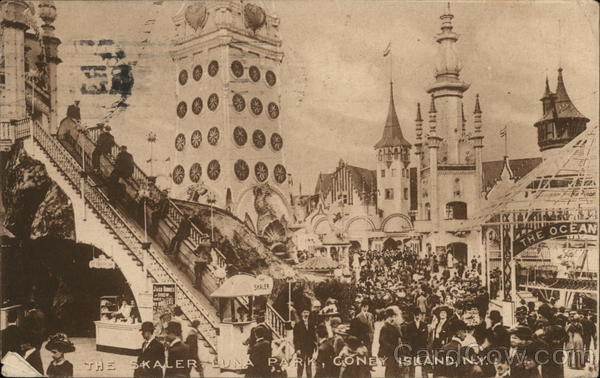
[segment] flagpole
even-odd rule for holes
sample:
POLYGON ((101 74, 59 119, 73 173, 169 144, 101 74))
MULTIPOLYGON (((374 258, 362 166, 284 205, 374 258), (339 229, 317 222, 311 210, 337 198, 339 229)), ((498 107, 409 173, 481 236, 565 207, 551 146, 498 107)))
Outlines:
POLYGON ((508 123, 505 127, 505 133, 504 137, 505 141, 505 156, 509 157, 508 156, 507 147, 508 129, 508 123))

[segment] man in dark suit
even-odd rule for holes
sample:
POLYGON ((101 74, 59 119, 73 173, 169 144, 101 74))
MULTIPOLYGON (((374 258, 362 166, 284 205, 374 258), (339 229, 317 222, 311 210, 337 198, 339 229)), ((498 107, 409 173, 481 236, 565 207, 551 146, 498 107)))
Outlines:
POLYGON ((589 351, 592 339, 593 339, 594 343, 594 350, 597 346, 596 326, 592 320, 589 312, 590 311, 586 312, 581 321, 583 334, 582 334, 584 346, 585 356, 586 360, 588 360, 590 355, 589 351))
POLYGON ((0 332, 0 337, 2 348, 1 353, 3 358, 7 352, 13 352, 20 353, 20 330, 16 324, 17 320, 17 311, 9 311, 7 315, 7 320, 8 324, 6 328, 0 332))
POLYGON ((23 358, 36 370, 43 375, 44 373, 43 366, 41 358, 40 350, 35 347, 36 339, 35 333, 28 330, 23 330, 21 334, 20 349, 20 353, 23 358))
POLYGON ((358 315, 352 320, 350 330, 350 334, 359 338, 367 348, 370 355, 372 347, 374 332, 374 319, 373 315, 368 311, 369 307, 369 302, 365 300, 361 304, 361 309, 358 315))
POLYGON ((306 369, 307 378, 312 378, 312 370, 311 366, 312 360, 312 356, 316 348, 316 342, 315 327, 313 323, 309 321, 310 312, 308 309, 304 309, 301 313, 301 320, 295 324, 293 331, 293 340, 297 358, 299 359, 297 369, 297 377, 301 378, 305 367, 306 369))
POLYGON ((378 357, 385 360, 384 362, 385 366, 385 377, 388 378, 398 377, 400 374, 400 369, 399 364, 396 358, 396 351, 400 342, 400 332, 396 324, 396 314, 394 310, 390 308, 387 308, 384 313, 385 321, 380 331, 379 340, 379 346, 378 357))
MULTIPOLYGON (((409 345, 408 355, 415 357, 421 356, 425 359, 427 348, 426 350, 427 345, 428 327, 424 320, 424 314, 418 309, 414 309, 413 316, 410 316, 410 312, 407 312, 406 318, 407 322, 406 326, 404 328, 404 335, 402 335, 402 341, 409 345)), ((411 378, 415 376, 415 365, 412 363, 408 370, 408 374, 411 378)))
POLYGON ((188 214, 184 214, 178 228, 169 245, 165 251, 166 254, 170 254, 174 253, 177 254, 181 245, 186 238, 190 235, 191 229, 192 224, 190 220, 190 216, 188 214))
POLYGON ((490 330, 491 330, 493 334, 492 347, 499 348, 508 349, 510 344, 510 336, 508 331, 502 323, 503 319, 498 310, 491 310, 489 316, 491 324, 490 330))
POLYGON ((154 326, 152 322, 146 321, 142 325, 140 330, 144 339, 140 353, 137 359, 137 366, 134 372, 134 377, 162 377, 163 372, 162 367, 165 361, 165 352, 163 344, 154 338, 154 326))
POLYGON ((165 377, 180 377, 189 378, 191 369, 195 361, 190 354, 189 347, 181 341, 182 333, 182 328, 181 323, 172 321, 170 321, 167 326, 166 331, 166 337, 168 344, 168 354, 167 367, 165 371, 165 377))
POLYGON ((110 154, 112 149, 115 144, 114 136, 110 132, 112 128, 108 125, 104 126, 101 122, 98 126, 103 127, 103 131, 98 137, 96 141, 96 146, 92 154, 92 164, 94 170, 99 171, 100 167, 100 158, 102 155, 106 155, 110 154))
POLYGON ((261 378, 270 376, 271 368, 269 364, 269 360, 272 352, 271 341, 267 339, 267 329, 263 327, 257 327, 255 330, 256 341, 249 348, 249 357, 251 364, 247 370, 246 377, 254 377, 261 378))
POLYGON ((452 322, 452 327, 451 331, 453 335, 450 341, 441 348, 440 352, 445 359, 446 364, 435 364, 434 369, 434 376, 441 376, 451 378, 466 376, 465 365, 462 360, 463 354, 462 343, 466 336, 467 325, 462 320, 458 319, 452 322))
POLYGON ((317 328, 318 344, 318 352, 316 360, 316 371, 315 378, 322 378, 339 377, 339 368, 334 364, 333 360, 336 355, 334 349, 332 341, 329 337, 327 329, 325 325, 321 325, 317 328))

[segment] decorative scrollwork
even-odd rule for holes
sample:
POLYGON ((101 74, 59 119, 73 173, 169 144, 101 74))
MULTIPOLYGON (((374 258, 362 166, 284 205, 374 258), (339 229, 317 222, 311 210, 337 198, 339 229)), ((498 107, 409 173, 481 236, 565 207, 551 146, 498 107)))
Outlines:
POLYGON ((217 160, 213 160, 209 163, 207 171, 208 176, 211 180, 215 180, 219 177, 221 169, 220 164, 217 160))
POLYGON ((244 68, 241 62, 240 62, 236 60, 232 62, 231 67, 232 72, 236 78, 237 76, 238 78, 242 76, 244 71, 244 68))
POLYGON ((201 65, 196 65, 193 70, 193 77, 195 81, 199 81, 201 78, 203 73, 203 69, 201 65))
POLYGON ((210 95, 208 99, 208 106, 209 110, 214 111, 215 111, 218 106, 219 102, 219 98, 217 94, 215 93, 214 93, 210 95))
POLYGON ((259 182, 263 182, 267 180, 269 174, 267 166, 262 162, 257 162, 255 166, 255 175, 257 179, 259 182))
POLYGON ((207 138, 209 143, 209 144, 213 145, 213 146, 217 144, 220 136, 220 133, 217 127, 213 127, 209 130, 207 138))
POLYGON ((283 145, 283 141, 281 136, 277 133, 273 133, 270 139, 271 145, 274 151, 280 151, 283 145))
POLYGON ((219 69, 219 65, 217 61, 213 60, 214 61, 211 61, 208 68, 208 72, 211 77, 213 77, 217 74, 219 69))
POLYGON ((255 130, 252 136, 254 144, 257 148, 263 148, 266 142, 266 138, 264 133, 260 130, 255 130))
POLYGON ((279 114, 279 108, 277 104, 272 102, 268 104, 268 112, 269 116, 271 119, 275 119, 278 118, 279 114))
POLYGON ((185 144, 185 135, 181 133, 177 135, 175 141, 175 147, 177 151, 183 151, 185 144))
POLYGON ((180 84, 182 86, 186 84, 188 80, 188 73, 186 69, 180 71, 178 79, 180 84))
POLYGON ((195 183, 199 181, 201 177, 202 171, 201 165, 198 163, 194 163, 190 168, 189 176, 191 181, 195 183))
POLYGON ((198 115, 202 111, 203 105, 202 99, 199 97, 197 97, 193 100, 192 105, 192 110, 194 114, 198 115))
POLYGON ((234 108, 236 111, 240 112, 244 110, 246 105, 243 96, 239 94, 234 94, 232 101, 234 108))
POLYGON ((247 140, 247 134, 244 128, 240 127, 236 127, 233 133, 235 142, 240 146, 242 146, 246 144, 247 140))
POLYGON ((173 169, 172 178, 174 182, 174 183, 180 185, 183 181, 185 176, 185 172, 184 168, 180 165, 178 165, 173 169))
POLYGON ((187 104, 183 101, 182 101, 178 104, 177 109, 177 114, 179 118, 183 118, 186 115, 187 111, 187 104))
POLYGON ((284 166, 280 164, 277 164, 274 168, 274 175, 276 182, 280 184, 284 182, 286 180, 287 174, 286 170, 284 166))
POLYGON ((251 79, 255 82, 257 82, 260 80, 261 74, 259 69, 255 66, 251 66, 249 69, 249 75, 251 79))
POLYGON ((276 76, 274 72, 269 70, 270 71, 267 71, 265 75, 266 81, 269 86, 273 86, 275 85, 277 80, 276 76))
POLYGON ((247 163, 243 160, 237 160, 234 166, 234 170, 237 178, 242 181, 246 180, 248 178, 249 174, 249 168, 247 163))
POLYGON ((198 148, 200 145, 202 141, 202 135, 200 131, 198 130, 196 130, 192 133, 191 138, 191 144, 194 148, 198 148))
POLYGON ((255 115, 259 115, 262 113, 263 107, 262 103, 259 98, 254 97, 251 101, 251 107, 252 111, 255 115))

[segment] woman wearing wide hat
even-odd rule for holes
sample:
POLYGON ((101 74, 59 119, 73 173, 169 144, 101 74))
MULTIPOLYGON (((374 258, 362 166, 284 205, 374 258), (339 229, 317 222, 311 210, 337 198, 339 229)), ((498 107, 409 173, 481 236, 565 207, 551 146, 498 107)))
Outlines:
POLYGON ((434 348, 441 348, 452 336, 450 331, 451 325, 451 319, 454 313, 452 308, 446 305, 440 305, 431 310, 434 317, 432 324, 431 335, 431 346, 434 348))
POLYGON ((73 365, 64 358, 64 354, 76 351, 72 342, 68 339, 67 335, 63 333, 57 333, 57 334, 50 336, 46 345, 45 348, 50 351, 53 360, 49 365, 45 374, 50 377, 73 377, 73 365))

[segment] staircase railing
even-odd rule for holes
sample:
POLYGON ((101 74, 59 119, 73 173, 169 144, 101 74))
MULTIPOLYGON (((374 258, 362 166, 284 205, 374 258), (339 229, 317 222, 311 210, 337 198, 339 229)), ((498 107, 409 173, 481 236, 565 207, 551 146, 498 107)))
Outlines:
POLYGON ((115 234, 134 255, 136 259, 146 263, 145 269, 156 282, 175 283, 177 288, 176 293, 176 300, 188 318, 204 320, 199 327, 200 334, 216 353, 217 323, 179 279, 171 271, 167 264, 152 249, 148 249, 146 254, 142 247, 143 239, 132 229, 115 208, 111 206, 106 196, 96 186, 90 177, 81 178, 81 170, 79 164, 64 148, 57 139, 51 136, 38 124, 34 122, 33 129, 33 139, 44 151, 76 189, 81 194, 80 184, 83 183, 83 187, 85 199, 100 218, 102 218, 115 234))
MULTIPOLYGON (((265 315, 265 320, 272 330, 280 337, 284 337, 286 330, 286 322, 282 316, 268 303, 265 315)), ((158 192, 159 190, 154 184, 149 181, 148 177, 142 169, 134 162, 134 170, 131 181, 137 185, 137 190, 145 185, 149 185, 151 191, 158 192)), ((183 217, 183 211, 169 198, 169 205, 167 215, 174 225, 178 225, 181 221, 183 217)), ((195 249, 200 243, 209 237, 200 231, 193 223, 188 239, 195 249)), ((86 135, 89 141, 95 145, 98 137, 101 132, 100 127, 88 128, 86 135)), ((227 264, 224 256, 220 250, 214 246, 211 246, 217 257, 217 266, 221 268, 225 268, 227 264)), ((118 153, 120 147, 116 142, 107 158, 114 165, 115 161, 115 157, 118 153)), ((214 271, 209 269, 209 273, 212 279, 220 283, 221 279, 215 278, 214 271)), ((244 305, 248 305, 247 301, 240 301, 244 305)))
MULTIPOLYGON (((156 196, 160 190, 154 184, 149 181, 149 178, 141 168, 134 162, 134 170, 130 182, 135 185, 136 189, 140 189, 141 187, 148 186, 150 191, 156 196)), ((192 224, 189 239, 194 247, 196 247, 206 240, 211 238, 208 235, 200 231, 196 226, 192 224)), ((183 217, 183 212, 174 202, 169 199, 169 206, 167 216, 175 225, 178 225, 183 217)), ((95 145, 98 137, 100 135, 101 131, 100 127, 87 128, 87 139, 95 145)), ((215 246, 214 248, 217 258, 217 266, 225 268, 226 264, 226 258, 215 246)), ((120 147, 116 142, 107 158, 114 166, 115 158, 119 152, 120 147)))

